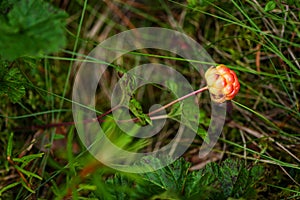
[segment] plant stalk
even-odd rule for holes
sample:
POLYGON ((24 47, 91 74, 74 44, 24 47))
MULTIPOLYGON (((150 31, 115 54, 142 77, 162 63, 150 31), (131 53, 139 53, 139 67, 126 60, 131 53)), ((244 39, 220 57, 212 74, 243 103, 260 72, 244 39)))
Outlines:
MULTIPOLYGON (((208 87, 206 86, 190 93, 175 100, 153 111, 147 114, 149 116, 150 116, 163 110, 185 99, 202 92, 208 89, 208 87)), ((30 131, 35 130, 43 128, 52 128, 57 127, 74 125, 76 123, 73 121, 69 122, 55 123, 44 125, 38 126, 34 126, 30 127, 30 131)), ((115 110, 119 108, 119 106, 115 106, 117 107, 112 108, 109 110, 93 119, 87 119, 82 122, 83 123, 89 123, 99 121, 97 122, 102 122, 105 120, 101 120, 101 119, 115 110)), ((122 122, 131 121, 137 122, 139 120, 138 118, 134 118, 134 119, 127 120, 123 120, 122 122)), ((27 130, 23 128, 19 128, 21 129, 16 129, 19 130, 27 130)), ((155 120, 155 117, 152 118, 155 120)), ((158 118, 162 118, 160 117, 158 116, 158 118)))
POLYGON ((179 102, 187 98, 202 92, 208 89, 208 86, 206 86, 202 88, 190 93, 175 100, 161 107, 160 108, 153 111, 147 114, 150 116, 167 108, 173 105, 174 104, 179 102))

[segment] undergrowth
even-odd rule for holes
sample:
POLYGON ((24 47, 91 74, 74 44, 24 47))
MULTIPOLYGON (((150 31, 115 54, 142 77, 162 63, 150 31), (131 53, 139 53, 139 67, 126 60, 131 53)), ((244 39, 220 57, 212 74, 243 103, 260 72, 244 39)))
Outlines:
MULTIPOLYGON (((148 1, 106 0, 75 1, 55 0, 48 2, 41 0, 2 0, 0 4, 0 113, 1 136, 0 141, 0 199, 300 199, 300 193, 300 114, 299 109, 300 63, 300 3, 296 0, 271 0, 266 2, 259 0, 204 1, 196 0, 179 1, 165 0, 148 1), (212 152, 205 158, 199 158, 198 153, 209 125, 211 109, 209 96, 207 92, 198 95, 200 112, 198 134, 185 154, 173 163, 156 171, 136 174, 119 172, 107 167, 93 158, 78 136, 72 119, 72 85, 77 69, 92 49, 107 38, 123 31, 141 27, 161 27, 179 31, 188 35, 204 47, 216 63, 223 63, 236 72, 241 84, 240 92, 233 101, 227 101, 227 115, 222 134, 212 152)), ((182 74, 190 83, 195 91, 206 83, 196 70, 190 66, 186 60, 169 52, 155 49, 148 49, 129 53, 113 62, 105 74, 106 80, 100 83, 95 101, 97 114, 101 115, 110 109, 110 94, 115 83, 129 70, 134 66, 153 62, 171 66, 182 74)), ((178 108, 174 106, 169 111, 176 117, 167 120, 165 126, 159 135, 146 140, 135 140, 118 128, 108 115, 101 124, 106 131, 106 135, 118 146, 134 152, 151 152, 160 148, 172 140, 179 126, 176 120, 178 108)), ((176 98, 166 89, 153 84, 140 88, 133 97, 133 115, 145 119, 144 125, 152 122, 144 115, 154 103, 165 105, 176 98)), ((145 156, 143 165, 150 162, 158 166, 163 165, 163 161, 153 157, 145 156)), ((101 151, 103 155, 110 152, 102 146, 101 151)), ((184 44, 173 43, 180 47, 184 48, 184 44)))

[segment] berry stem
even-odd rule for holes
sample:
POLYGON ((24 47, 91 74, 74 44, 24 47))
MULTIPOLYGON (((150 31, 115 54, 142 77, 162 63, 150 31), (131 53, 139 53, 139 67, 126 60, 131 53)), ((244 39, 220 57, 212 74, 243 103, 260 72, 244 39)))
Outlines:
MULTIPOLYGON (((163 110, 187 98, 202 92, 208 89, 208 85, 204 87, 190 93, 175 100, 153 111, 147 114, 150 116, 163 110)), ((28 130, 36 130, 42 128, 52 128, 57 127, 74 125, 76 123, 73 121, 69 122, 55 123, 45 125, 37 126, 33 126, 28 130)), ((82 122, 83 123, 89 123, 98 121, 99 122, 103 122, 102 118, 111 113, 115 110, 119 108, 119 106, 115 106, 117 107, 112 108, 109 110, 93 119, 87 119, 82 122)), ((127 120, 123 120, 123 122, 130 121, 138 122, 138 118, 134 118, 134 119, 127 120)), ((155 117, 151 117, 153 120, 162 118, 162 116, 157 116, 155 117)), ((27 130, 23 128, 21 129, 16 129, 19 130, 27 130)))
POLYGON ((202 92, 208 89, 208 86, 206 86, 190 93, 175 100, 161 107, 160 108, 153 111, 147 114, 150 116, 167 108, 168 107, 172 106, 172 105, 181 101, 187 98, 202 92))

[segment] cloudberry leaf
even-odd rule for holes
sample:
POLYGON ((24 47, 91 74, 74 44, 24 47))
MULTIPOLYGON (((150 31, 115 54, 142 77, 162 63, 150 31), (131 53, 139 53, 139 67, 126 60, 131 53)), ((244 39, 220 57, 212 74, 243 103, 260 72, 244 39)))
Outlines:
POLYGON ((55 8, 47 2, 42 0, 24 0, 15 2, 11 9, 4 15, 0 15, 0 59, 11 61, 19 57, 26 56, 36 56, 40 54, 46 54, 55 52, 64 47, 66 43, 65 30, 65 20, 67 16, 65 12, 55 8))
POLYGON ((149 156, 145 156, 142 160, 136 163, 137 165, 149 170, 154 166, 160 169, 149 172, 137 174, 134 178, 129 174, 123 174, 106 182, 110 188, 108 192, 118 199, 173 199, 184 199, 188 200, 201 199, 257 199, 257 194, 254 187, 261 177, 263 176, 264 170, 262 166, 257 165, 249 167, 241 160, 228 159, 224 161, 219 165, 213 162, 206 165, 206 167, 197 171, 189 171, 191 164, 182 158, 180 158, 166 166, 165 163, 167 160, 149 156))

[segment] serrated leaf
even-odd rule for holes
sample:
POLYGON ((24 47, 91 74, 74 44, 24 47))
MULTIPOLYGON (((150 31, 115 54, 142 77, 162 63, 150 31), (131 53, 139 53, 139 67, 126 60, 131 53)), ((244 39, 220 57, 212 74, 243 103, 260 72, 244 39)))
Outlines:
POLYGON ((0 57, 5 60, 13 60, 19 57, 26 56, 36 56, 42 53, 46 54, 55 52, 64 47, 66 43, 65 31, 64 29, 65 25, 66 13, 53 7, 51 4, 42 0, 22 0, 15 3, 12 8, 6 16, 0 16, 0 57))
POLYGON ((263 170, 261 167, 257 168, 251 168, 255 170, 252 172, 246 168, 245 164, 242 160, 238 160, 226 159, 219 168, 219 172, 218 177, 220 185, 221 183, 221 188, 225 197, 226 198, 230 197, 237 198, 245 197, 250 198, 250 197, 255 195, 255 193, 252 189, 253 184, 261 177, 263 170), (251 173, 255 174, 258 177, 254 178, 252 177, 251 173), (252 191, 252 194, 249 194, 249 191, 252 191))
POLYGON ((207 199, 207 197, 209 197, 211 192, 217 193, 219 191, 213 187, 217 180, 218 168, 217 164, 213 163, 211 163, 207 165, 205 169, 202 169, 198 171, 194 171, 189 174, 188 174, 184 190, 184 196, 188 198, 189 199, 207 199))
MULTIPOLYGON (((219 179, 219 181, 222 185, 222 189, 224 193, 225 196, 227 197, 231 196, 232 193, 235 185, 238 179, 240 173, 244 168, 245 166, 240 162, 236 160, 226 160, 222 163, 222 167, 219 168, 220 173, 218 177, 219 179)), ((243 174, 239 177, 242 178, 243 178, 244 174, 243 174)))
POLYGON ((253 166, 250 170, 249 178, 251 178, 251 182, 254 183, 252 182, 258 181, 263 174, 264 173, 264 169, 263 166, 257 165, 258 166, 253 166))
POLYGON ((197 196, 197 199, 207 199, 209 196, 209 199, 228 199, 229 197, 238 198, 242 198, 251 199, 255 196, 255 192, 252 187, 256 182, 263 174, 263 168, 260 166, 255 166, 249 170, 245 166, 244 162, 237 160, 228 159, 224 161, 220 166, 215 163, 211 163, 207 164, 205 168, 200 170, 197 172, 195 171, 188 175, 184 192, 186 197, 190 199, 195 199, 197 196), (256 176, 255 178, 252 176, 256 176))
POLYGON ((131 199, 133 198, 128 198, 135 196, 135 190, 132 190, 133 185, 134 187, 134 182, 127 177, 121 174, 117 173, 114 177, 107 180, 106 183, 109 186, 114 186, 112 187, 108 187, 107 189, 109 193, 110 191, 110 195, 114 197, 113 199, 122 200, 131 199))
POLYGON ((155 165, 156 167, 160 168, 162 168, 155 171, 149 172, 142 174, 142 177, 147 181, 165 191, 171 191, 177 194, 178 195, 180 195, 184 187, 186 176, 188 172, 190 165, 190 163, 186 162, 182 157, 171 164, 170 164, 166 166, 165 165, 164 161, 158 158, 148 156, 148 157, 143 158, 144 165, 142 166, 147 166, 147 163, 151 163, 151 166, 155 165))
POLYGON ((185 199, 189 200, 200 199, 254 199, 256 194, 253 185, 260 179, 263 174, 263 168, 260 166, 255 166, 248 170, 243 161, 237 160, 227 159, 220 165, 213 163, 207 164, 205 168, 198 171, 189 172, 190 163, 181 158, 169 165, 165 165, 171 158, 160 159, 152 156, 145 156, 141 161, 136 164, 140 167, 145 167, 147 171, 154 168, 153 167, 162 169, 145 173, 138 174, 143 178, 144 182, 136 181, 140 178, 132 178, 130 182, 127 176, 115 177, 108 181, 111 195, 116 193, 120 194, 117 199, 126 199, 125 196, 129 199, 185 199), (124 185, 128 186, 126 191, 125 189, 119 186, 124 186, 124 185))
POLYGON ((266 12, 268 12, 274 10, 276 6, 276 2, 274 1, 270 1, 265 5, 264 10, 266 12))

